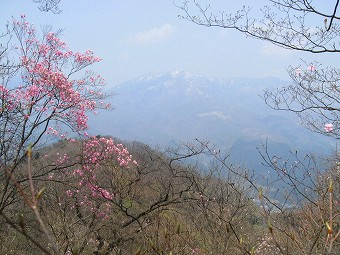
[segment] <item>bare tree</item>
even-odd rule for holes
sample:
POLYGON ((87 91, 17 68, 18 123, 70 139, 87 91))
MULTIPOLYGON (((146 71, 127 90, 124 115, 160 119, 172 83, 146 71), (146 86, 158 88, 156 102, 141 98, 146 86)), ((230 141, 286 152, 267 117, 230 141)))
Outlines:
POLYGON ((311 0, 269 0, 267 5, 261 8, 262 18, 256 18, 251 7, 245 6, 235 13, 229 13, 222 11, 215 13, 210 12, 210 5, 201 3, 202 1, 192 0, 194 1, 184 1, 182 5, 177 5, 182 9, 184 13, 181 17, 202 26, 213 27, 218 27, 228 29, 235 29, 257 39, 265 40, 284 48, 315 53, 333 53, 340 52, 338 37, 340 33, 340 28, 338 22, 340 18, 336 13, 338 8, 339 1, 333 1, 332 7, 326 11, 311 0), (198 14, 194 14, 194 10, 198 10, 198 14))
MULTIPOLYGON (((181 17, 196 24, 208 27, 217 27, 225 29, 233 29, 241 32, 252 38, 263 40, 286 49, 319 54, 340 53, 340 26, 339 21, 340 17, 337 13, 339 6, 339 0, 326 3, 308 0, 269 0, 267 5, 257 10, 263 15, 258 18, 258 13, 254 13, 254 7, 244 6, 234 14, 222 11, 212 12, 210 4, 203 4, 202 1, 195 0, 191 1, 184 1, 181 5, 176 4, 183 12, 181 17)), ((271 107, 278 110, 286 110, 295 112, 301 119, 303 124, 312 131, 328 135, 338 139, 340 134, 339 123, 340 96, 338 84, 339 78, 339 67, 327 67, 320 63, 304 63, 299 67, 288 66, 288 72, 293 81, 292 85, 272 91, 264 91, 263 100, 271 107), (329 124, 325 131, 324 124, 329 124)))
MULTIPOLYGON (((83 195, 92 196, 88 193, 70 195, 69 191, 74 187, 79 188, 79 181, 72 173, 79 168, 79 157, 77 152, 81 150, 81 143, 61 141, 40 151, 44 156, 34 157, 32 167, 36 170, 33 177, 37 187, 46 187, 45 193, 40 200, 40 210, 48 228, 59 245, 62 254, 139 254, 161 254, 223 254, 228 251, 237 254, 251 254, 251 247, 255 246, 262 233, 260 224, 258 231, 252 235, 246 235, 253 228, 256 208, 248 195, 249 189, 242 180, 232 174, 225 178, 227 170, 219 161, 210 165, 206 173, 196 164, 201 156, 211 156, 212 151, 205 142, 195 142, 188 144, 181 144, 177 147, 169 148, 162 152, 140 143, 129 143, 128 148, 138 161, 138 164, 126 169, 122 168, 110 159, 102 163, 95 182, 115 196, 93 197, 84 203, 83 195), (69 161, 62 164, 54 165, 60 155, 56 154, 61 150, 69 156, 69 161), (110 213, 98 214, 98 208, 102 208, 101 212, 105 212, 105 208, 110 208, 110 213), (91 201, 91 207, 86 206, 91 201), (70 161, 75 163, 72 167, 70 161)), ((14 202, 7 210, 10 222, 34 240, 38 240, 45 245, 41 232, 36 226, 32 212, 24 205, 14 202)), ((10 228, 11 239, 7 233, 0 234, 0 241, 8 242, 8 246, 0 247, 2 253, 14 253, 19 249, 29 254, 36 253, 39 249, 10 228)), ((22 184, 25 176, 19 179, 22 184)), ((2 225, 7 229, 6 224, 2 225)))
MULTIPOLYGON (((259 149, 263 164, 273 176, 269 179, 263 188, 256 182, 244 176, 259 194, 260 205, 263 209, 262 215, 267 225, 268 234, 264 236, 263 243, 255 250, 269 254, 336 254, 339 249, 339 207, 337 185, 334 181, 338 179, 338 153, 320 167, 320 163, 312 156, 302 156, 292 152, 292 161, 284 160, 278 155, 271 155, 266 144, 259 149)), ((254 8, 245 6, 235 13, 228 13, 223 11, 213 12, 209 4, 204 4, 200 1, 183 1, 178 7, 184 12, 179 16, 201 26, 238 30, 252 38, 263 40, 286 49, 317 54, 335 54, 340 52, 340 27, 338 14, 339 0, 327 4, 309 0, 269 0, 267 5, 258 10, 263 15, 258 18, 258 13, 254 13, 254 8)), ((289 66, 287 70, 292 80, 292 84, 274 91, 266 90, 262 96, 266 104, 277 110, 291 111, 297 114, 308 129, 338 139, 340 134, 339 123, 340 100, 339 85, 340 73, 338 67, 329 67, 317 62, 308 63, 304 62, 298 67, 289 66)))
POLYGON ((38 8, 42 11, 44 12, 48 12, 50 11, 55 14, 57 14, 61 13, 61 11, 58 6, 61 0, 33 0, 33 2, 38 3, 40 4, 38 8))

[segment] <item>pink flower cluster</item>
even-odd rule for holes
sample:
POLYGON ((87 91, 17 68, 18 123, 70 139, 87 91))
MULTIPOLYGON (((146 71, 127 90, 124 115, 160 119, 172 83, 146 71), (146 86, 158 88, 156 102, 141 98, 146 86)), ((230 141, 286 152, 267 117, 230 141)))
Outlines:
POLYGON ((110 182, 104 178, 96 178, 100 175, 105 175, 102 171, 103 164, 107 163, 115 167, 127 168, 136 163, 125 147, 121 144, 116 144, 111 138, 97 137, 90 138, 85 131, 88 120, 88 112, 94 112, 99 108, 110 108, 108 104, 103 101, 105 97, 99 88, 106 83, 102 77, 85 70, 88 66, 102 60, 89 50, 84 53, 72 52, 56 33, 45 33, 40 39, 33 25, 27 22, 23 14, 19 21, 13 20, 13 31, 11 43, 16 39, 18 43, 10 53, 13 59, 18 56, 17 66, 20 82, 16 84, 10 80, 4 80, 5 84, 0 84, 0 123, 4 123, 2 133, 9 137, 8 142, 5 146, 16 152, 18 144, 31 142, 36 143, 45 135, 51 135, 73 142, 77 142, 68 136, 67 127, 74 131, 83 132, 85 137, 89 138, 83 143, 83 147, 80 166, 67 176, 68 166, 74 163, 65 153, 57 158, 55 164, 60 167, 59 172, 49 173, 48 179, 54 180, 58 178, 72 178, 78 186, 67 191, 67 196, 76 196, 80 199, 79 205, 84 206, 101 216, 106 215, 110 208, 110 201, 114 200, 114 195, 110 190, 110 182), (13 137, 24 137, 16 144, 11 143, 13 137), (82 76, 76 73, 85 71, 82 76), (99 207, 98 202, 102 201, 99 207))
POLYGON ((333 131, 333 124, 329 123, 326 123, 324 127, 324 128, 326 132, 330 132, 333 131))
POLYGON ((67 154, 64 154, 58 158, 56 162, 56 164, 60 166, 60 165, 64 165, 67 161, 68 163, 69 157, 67 154))
POLYGON ((74 170, 72 174, 78 181, 78 187, 74 190, 68 190, 66 194, 69 196, 77 195, 82 202, 79 205, 89 209, 99 215, 107 215, 107 213, 103 213, 103 210, 97 208, 94 201, 98 202, 100 199, 104 200, 105 206, 105 210, 108 211, 110 201, 114 198, 114 194, 110 191, 106 184, 101 183, 104 180, 96 178, 102 169, 102 165, 109 162, 110 166, 118 165, 121 167, 127 168, 131 165, 137 165, 137 162, 133 160, 127 149, 121 144, 116 144, 112 138, 100 137, 92 137, 84 142, 82 154, 82 167, 74 170))
POLYGON ((13 28, 21 46, 17 48, 20 63, 21 84, 14 88, 9 88, 5 85, 0 85, 0 105, 6 106, 0 109, 12 115, 11 119, 26 119, 28 124, 30 122, 42 123, 54 121, 59 121, 65 123, 73 129, 78 131, 86 129, 88 120, 87 111, 94 111, 99 108, 107 108, 109 106, 101 101, 104 97, 98 86, 104 85, 105 81, 98 75, 95 76, 87 71, 84 77, 76 80, 71 79, 72 75, 82 70, 86 67, 101 60, 99 57, 94 56, 93 52, 89 50, 83 54, 69 50, 64 42, 60 40, 56 34, 51 32, 43 35, 42 39, 38 39, 37 33, 34 27, 27 22, 22 14, 20 21, 13 21, 13 28))
MULTIPOLYGON (((300 68, 296 68, 295 71, 295 75, 299 77, 303 75, 303 73, 305 74, 307 73, 300 68)), ((307 68, 307 70, 309 73, 313 73, 317 71, 317 70, 316 66, 313 65, 309 65, 307 68)))
POLYGON ((86 141, 83 148, 84 160, 86 164, 91 165, 95 165, 107 159, 115 159, 120 166, 128 167, 130 163, 136 164, 136 162, 132 160, 132 155, 130 155, 127 149, 121 144, 116 144, 112 138, 101 137, 97 138, 98 137, 93 137, 86 141))
POLYGON ((308 71, 313 72, 317 71, 316 70, 316 67, 313 65, 311 65, 307 67, 308 71))

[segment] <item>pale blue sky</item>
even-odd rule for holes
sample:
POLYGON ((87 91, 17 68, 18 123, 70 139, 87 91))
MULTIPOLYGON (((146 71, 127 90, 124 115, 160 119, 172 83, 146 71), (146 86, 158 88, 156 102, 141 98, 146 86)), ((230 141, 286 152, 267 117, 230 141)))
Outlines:
MULTIPOLYGON (((244 35, 235 31, 201 27, 184 20, 177 18, 181 11, 175 7, 172 0, 127 0, 123 1, 113 0, 61 0, 60 6, 62 13, 56 15, 39 11, 36 4, 29 0, 0 0, 0 27, 5 28, 5 23, 13 16, 18 18, 22 14, 26 14, 27 20, 39 27, 46 25, 64 29, 62 39, 67 42, 71 49, 77 51, 93 50, 95 54, 103 58, 102 62, 96 65, 93 69, 107 80, 108 86, 113 86, 121 82, 149 73, 171 71, 177 69, 207 76, 224 78, 233 77, 262 77, 271 76, 285 79, 289 77, 285 70, 288 65, 301 65, 301 58, 310 61, 314 59, 332 64, 338 63, 335 55, 317 55, 299 53, 282 49, 265 42, 248 38, 244 35)), ((216 4, 216 8, 222 8, 227 11, 242 7, 244 3, 251 4, 255 2, 250 0, 230 1, 215 0, 210 2, 216 4)), ((259 6, 267 0, 257 0, 255 4, 259 6)))

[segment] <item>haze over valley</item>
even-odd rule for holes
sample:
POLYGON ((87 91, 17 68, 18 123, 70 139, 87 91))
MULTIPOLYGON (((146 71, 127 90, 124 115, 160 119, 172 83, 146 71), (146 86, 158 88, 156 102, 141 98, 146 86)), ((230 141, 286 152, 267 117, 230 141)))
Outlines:
POLYGON ((289 157, 291 151, 297 151, 301 154, 312 152, 320 155, 329 151, 329 138, 313 133, 301 126, 300 120, 293 114, 289 112, 276 111, 267 106, 261 96, 266 88, 272 90, 290 83, 276 78, 232 78, 228 79, 210 78, 188 72, 176 70, 168 73, 150 74, 121 83, 111 91, 110 103, 114 109, 110 111, 102 111, 97 115, 90 117, 90 130, 95 133, 115 136, 121 139, 136 140, 152 145, 175 145, 184 142, 189 142, 194 139, 207 140, 221 149, 231 153, 231 158, 237 163, 245 163, 251 168, 261 168, 261 158, 256 148, 267 143, 271 153, 285 157, 289 157))

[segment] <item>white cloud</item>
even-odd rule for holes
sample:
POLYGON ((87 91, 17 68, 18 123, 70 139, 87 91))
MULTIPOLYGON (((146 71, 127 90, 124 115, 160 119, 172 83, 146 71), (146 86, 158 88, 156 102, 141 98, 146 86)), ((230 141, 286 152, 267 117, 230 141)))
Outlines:
POLYGON ((174 27, 172 25, 168 24, 164 24, 164 25, 152 29, 147 31, 143 31, 139 32, 131 38, 131 42, 138 44, 145 45, 154 44, 162 41, 169 37, 173 32, 174 31, 174 27))

